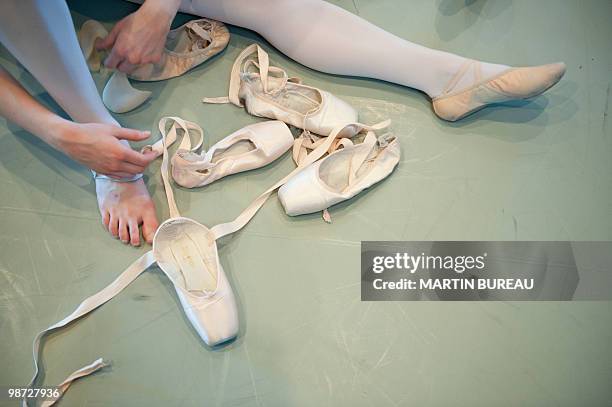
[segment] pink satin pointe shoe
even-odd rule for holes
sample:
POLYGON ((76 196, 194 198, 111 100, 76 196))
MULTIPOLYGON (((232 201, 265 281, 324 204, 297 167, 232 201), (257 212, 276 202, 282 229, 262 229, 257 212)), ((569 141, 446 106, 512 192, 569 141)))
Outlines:
POLYGON ((215 238, 207 227, 191 219, 183 217, 173 217, 162 223, 155 234, 153 241, 153 253, 158 265, 166 274, 173 284, 186 316, 203 341, 210 346, 215 346, 235 338, 239 330, 238 315, 234 294, 219 260, 215 238))
POLYGON ((354 144, 348 139, 343 139, 343 147, 320 160, 310 165, 287 181, 278 191, 278 197, 286 213, 291 216, 324 211, 331 206, 351 198, 389 176, 399 162, 400 156, 400 146, 396 137, 387 135, 377 138, 373 131, 369 131, 362 143, 354 144))
POLYGON ((267 121, 250 125, 238 130, 216 143, 205 154, 198 154, 191 150, 179 149, 172 159, 172 175, 175 182, 180 185, 187 188, 202 187, 228 175, 264 167, 277 159, 292 147, 294 139, 287 125, 280 121, 267 121))
POLYGON ((240 107, 244 106, 249 113, 256 116, 279 120, 291 125, 317 134, 326 136, 338 126, 357 122, 358 116, 356 110, 343 100, 328 92, 302 84, 298 78, 290 78, 283 69, 270 65, 268 54, 258 44, 252 44, 240 53, 234 64, 231 73, 228 97, 212 98, 204 98, 203 103, 231 103, 240 107))

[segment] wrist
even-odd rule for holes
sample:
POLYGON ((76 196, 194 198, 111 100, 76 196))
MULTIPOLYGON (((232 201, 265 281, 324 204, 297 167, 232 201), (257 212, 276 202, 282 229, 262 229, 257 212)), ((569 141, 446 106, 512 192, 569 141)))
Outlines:
POLYGON ((146 0, 141 9, 146 10, 155 14, 159 17, 163 17, 168 26, 170 26, 180 6, 181 0, 146 0))
POLYGON ((53 121, 47 126, 47 130, 42 138, 50 145, 59 150, 63 151, 65 146, 68 141, 73 140, 75 136, 79 134, 77 130, 78 124, 74 122, 58 117, 58 119, 53 121))

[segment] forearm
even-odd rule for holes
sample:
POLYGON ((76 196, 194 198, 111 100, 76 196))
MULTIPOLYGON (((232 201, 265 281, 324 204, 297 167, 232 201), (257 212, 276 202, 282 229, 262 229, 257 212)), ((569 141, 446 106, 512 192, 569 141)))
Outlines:
POLYGON ((47 109, 32 97, 7 71, 0 67, 0 98, 0 116, 2 116, 40 138, 56 148, 64 128, 68 126, 70 122, 47 109))

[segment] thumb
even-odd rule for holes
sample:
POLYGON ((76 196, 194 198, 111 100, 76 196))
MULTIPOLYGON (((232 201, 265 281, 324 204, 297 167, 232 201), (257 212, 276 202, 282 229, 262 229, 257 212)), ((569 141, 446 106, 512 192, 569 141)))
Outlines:
POLYGON ((113 136, 120 140, 141 141, 146 139, 151 136, 151 131, 142 131, 133 129, 123 128, 118 128, 113 132, 113 136))
POLYGON ((108 35, 104 38, 97 38, 94 45, 95 45, 96 50, 99 50, 112 48, 118 35, 120 31, 119 24, 116 24, 108 35))

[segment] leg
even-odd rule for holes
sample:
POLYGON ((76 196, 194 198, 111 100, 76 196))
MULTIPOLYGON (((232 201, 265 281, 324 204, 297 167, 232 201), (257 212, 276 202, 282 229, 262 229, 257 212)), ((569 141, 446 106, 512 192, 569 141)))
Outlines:
MULTIPOLYGON (((86 122, 118 124, 103 105, 85 62, 78 44, 71 17, 64 0, 27 0, 15 1, 11 0, 4 3, 0 17, 0 41, 42 85, 57 102, 75 121, 86 122)), ((128 183, 115 182, 108 179, 96 179, 96 189, 100 211, 105 225, 113 235, 125 242, 139 243, 138 223, 143 223, 143 235, 148 240, 152 237, 157 225, 153 203, 142 180, 128 183)))
POLYGON ((446 100, 443 106, 433 106, 441 117, 451 120, 458 119, 461 112, 447 112, 458 102, 466 106, 460 106, 463 110, 474 108, 474 99, 478 99, 481 107, 488 103, 502 101, 500 90, 509 99, 534 96, 556 83, 565 70, 564 66, 548 66, 541 71, 515 72, 499 81, 494 81, 502 74, 508 73, 509 66, 472 61, 457 55, 427 48, 400 38, 338 7, 321 0, 264 0, 254 1, 232 0, 182 0, 181 11, 215 19, 254 30, 287 55, 308 67, 330 73, 375 78, 411 87, 423 91, 433 99, 467 90, 488 79, 497 83, 488 83, 494 92, 488 93, 489 89, 480 89, 462 97, 469 100, 446 100), (377 61, 369 64, 363 61, 377 61))
MULTIPOLYGON (((245 2, 240 0, 195 0, 182 2, 181 11, 190 12, 254 30, 263 36, 282 52, 299 62, 311 68, 330 73, 375 78, 403 85, 423 91, 431 97, 437 97, 454 74, 458 71, 466 59, 460 56, 427 48, 400 38, 341 8, 321 0, 265 0, 245 2), (374 65, 363 61, 378 61, 374 65)), ((491 75, 500 72, 507 66, 491 64, 487 69, 491 75)))

